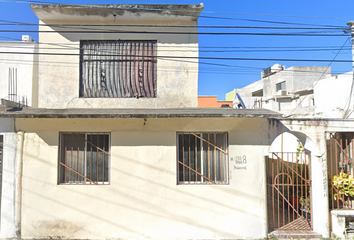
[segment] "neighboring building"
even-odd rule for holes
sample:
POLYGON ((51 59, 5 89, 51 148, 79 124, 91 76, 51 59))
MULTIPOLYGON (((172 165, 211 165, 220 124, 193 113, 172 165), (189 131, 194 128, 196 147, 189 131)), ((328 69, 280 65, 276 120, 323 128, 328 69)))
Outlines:
POLYGON ((343 74, 333 75, 325 79, 322 79, 314 83, 313 89, 314 93, 315 110, 315 114, 318 116, 328 117, 347 118, 353 116, 354 102, 353 90, 354 86, 353 81, 353 72, 349 72, 343 74))
POLYGON ((29 35, 22 35, 22 41, 0 41, 0 72, 2 73, 0 76, 0 99, 2 99, 30 106, 36 107, 38 103, 37 99, 38 93, 38 45, 29 35))
POLYGON ((213 108, 228 107, 226 106, 232 107, 233 105, 233 101, 219 101, 217 100, 217 96, 198 96, 198 107, 203 108, 213 108))
POLYGON ((236 92, 241 97, 247 108, 255 109, 260 108, 268 109, 286 114, 290 113, 295 114, 302 113, 300 114, 314 113, 314 102, 313 87, 314 83, 322 79, 329 77, 331 71, 329 67, 299 67, 295 66, 286 69, 285 67, 275 63, 275 65, 262 71, 262 78, 258 81, 242 88, 236 89, 226 95, 227 100, 234 99, 234 107, 238 107, 239 100, 236 96, 236 92), (292 111, 296 108, 296 112, 292 111))

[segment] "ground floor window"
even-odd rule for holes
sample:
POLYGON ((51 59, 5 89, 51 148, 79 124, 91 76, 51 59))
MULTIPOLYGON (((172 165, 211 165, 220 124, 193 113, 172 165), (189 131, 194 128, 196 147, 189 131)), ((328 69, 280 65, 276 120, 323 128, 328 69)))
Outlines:
POLYGON ((59 154, 59 184, 109 184, 110 174, 109 168, 110 150, 110 137, 109 133, 92 133, 72 132, 66 133, 60 133, 59 154))
POLYGON ((177 133, 177 146, 178 184, 228 184, 228 136, 226 132, 189 132, 187 133, 177 133))

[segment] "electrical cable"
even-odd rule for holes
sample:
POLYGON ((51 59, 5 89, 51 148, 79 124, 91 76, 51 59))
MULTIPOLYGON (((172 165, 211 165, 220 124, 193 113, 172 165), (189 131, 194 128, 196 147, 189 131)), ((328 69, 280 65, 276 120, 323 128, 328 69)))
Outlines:
MULTIPOLYGON (((343 59, 339 60, 317 59, 301 59, 279 58, 252 58, 230 57, 206 57, 180 56, 155 56, 154 58, 160 58, 183 59, 192 59, 215 60, 238 61, 276 61, 280 62, 283 61, 306 62, 339 62, 337 63, 353 62, 353 60, 349 60, 343 59)), ((43 52, 39 53, 19 52, 6 52, 0 51, 0 54, 25 54, 42 55, 65 56, 80 56, 80 54, 78 53, 49 53, 43 52)), ((138 57, 142 57, 142 55, 112 55, 106 54, 108 55, 99 55, 105 57, 116 56, 114 57, 121 56, 138 57)), ((88 56, 97 56, 94 54, 85 54, 88 56)))
POLYGON ((192 32, 186 31, 188 32, 176 31, 166 31, 162 32, 158 31, 125 31, 121 30, 101 31, 70 31, 60 30, 56 31, 46 30, 22 30, 4 29, 0 29, 0 32, 5 33, 46 33, 55 34, 59 33, 74 34, 79 34, 77 33, 85 34, 89 33, 90 34, 114 33, 121 34, 154 34, 177 35, 181 35, 185 34, 190 35, 227 35, 256 36, 296 36, 315 37, 319 36, 324 37, 342 37, 347 35, 345 33, 337 34, 313 33, 305 33, 307 32, 301 33, 267 33, 243 32, 192 32))
MULTIPOLYGON (((313 86, 313 89, 322 78, 329 68, 333 63, 333 61, 334 63, 337 56, 338 56, 341 50, 339 50, 327 67, 320 77, 319 77, 318 81, 315 82, 313 86)), ((303 101, 307 98, 308 95, 307 95, 301 100, 300 101, 297 105, 290 113, 291 114, 289 114, 285 116, 282 116, 286 118, 291 116, 298 107, 299 109, 299 107, 303 101)), ((342 46, 343 48, 350 38, 348 37, 345 42, 342 46)), ((352 60, 351 62, 353 62, 352 60)))

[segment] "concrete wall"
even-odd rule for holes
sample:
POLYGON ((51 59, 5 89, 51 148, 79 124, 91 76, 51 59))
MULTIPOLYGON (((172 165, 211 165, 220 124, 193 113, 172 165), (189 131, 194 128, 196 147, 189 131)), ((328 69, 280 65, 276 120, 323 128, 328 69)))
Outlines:
POLYGON ((233 105, 233 101, 219 101, 217 100, 217 96, 198 96, 198 107, 201 108, 218 108, 222 107, 222 105, 226 104, 230 106, 232 109, 233 105))
MULTIPOLYGON (((252 108, 264 108, 281 112, 285 114, 305 114, 314 113, 314 105, 312 90, 316 81, 329 77, 331 69, 326 67, 318 67, 314 66, 308 67, 294 66, 265 77, 258 81, 239 89, 234 90, 239 93, 242 98, 247 99, 247 107, 252 108), (277 90, 277 84, 281 83, 285 81, 285 88, 283 91, 277 90), (253 93, 263 90, 263 96, 252 96, 252 93, 253 93)), ((236 97, 234 101, 238 101, 236 97)))
POLYGON ((146 126, 143 119, 17 119, 16 128, 26 130, 25 137, 23 159, 22 229, 22 238, 92 238, 99 239, 106 238, 135 239, 140 238, 163 239, 218 239, 265 238, 267 233, 265 180, 264 155, 268 154, 269 146, 273 133, 269 133, 268 119, 147 119, 146 126), (111 184, 103 186, 58 185, 58 140, 60 131, 111 132, 111 184), (227 131, 229 135, 229 161, 230 185, 177 185, 176 136, 176 131, 227 131))
POLYGON ((0 76, 0 98, 9 99, 9 68, 13 69, 17 69, 17 96, 15 101, 22 101, 22 99, 27 97, 28 105, 36 107, 38 103, 38 66, 37 43, 33 42, 0 42, 0 52, 2 52, 0 60, 0 72, 2 73, 0 76))
MULTIPOLYGON (((75 29, 65 28, 66 31, 74 30, 74 33, 63 33, 57 32, 64 29, 46 26, 46 23, 40 21, 40 31, 49 31, 49 33, 39 33, 39 41, 45 43, 41 45, 40 53, 50 55, 40 55, 41 64, 39 68, 39 107, 52 108, 148 108, 194 107, 198 106, 197 98, 198 84, 198 42, 197 35, 193 34, 154 34, 112 33, 80 33, 75 29), (157 61, 156 98, 79 98, 79 81, 80 77, 79 73, 80 57, 79 45, 81 40, 116 40, 114 39, 127 40, 157 40, 157 61), (53 53, 59 53, 63 55, 53 55, 53 53), (173 58, 183 56, 183 59, 173 58)), ((188 28, 184 27, 178 28, 154 28, 134 27, 134 29, 127 27, 116 27, 112 26, 100 27, 104 30, 141 31, 169 31, 176 32, 180 31, 184 32, 188 31, 193 32, 197 31, 196 28, 188 28)), ((162 21, 150 23, 143 20, 134 22, 122 22, 118 23, 106 22, 99 22, 103 24, 151 24, 196 25, 196 21, 171 23, 162 21)), ((96 24, 96 22, 78 22, 82 24, 96 24)), ((97 27, 90 28, 97 31, 97 27)), ((86 27, 89 31, 90 27, 86 27)))
POLYGON ((0 185, 1 189, 1 193, 0 222, 0 239, 11 238, 15 238, 16 236, 15 205, 16 200, 15 196, 16 190, 16 168, 15 163, 16 158, 17 140, 16 133, 14 133, 14 119, 0 119, 0 135, 3 135, 3 150, 2 173, 2 181, 0 185))
POLYGON ((326 77, 330 72, 330 68, 324 67, 305 67, 295 66, 286 69, 268 77, 264 79, 264 96, 267 97, 277 95, 276 84, 285 81, 286 83, 286 91, 291 92, 305 88, 312 88, 313 83, 318 80, 326 77), (270 81, 265 81, 266 79, 270 81))
POLYGON ((353 108, 353 93, 351 92, 353 81, 353 77, 352 72, 347 73, 320 80, 316 84, 314 88, 314 97, 316 108, 316 113, 323 113, 328 116, 335 117, 341 117, 345 110, 353 108))

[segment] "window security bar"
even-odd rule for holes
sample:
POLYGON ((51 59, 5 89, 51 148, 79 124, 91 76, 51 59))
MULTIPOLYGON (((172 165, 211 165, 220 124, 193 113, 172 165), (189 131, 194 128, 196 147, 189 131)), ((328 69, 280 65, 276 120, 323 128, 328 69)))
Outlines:
POLYGON ((60 133, 60 142, 59 165, 59 184, 109 184, 109 164, 110 152, 109 133, 78 133, 73 132, 69 133, 60 133))

